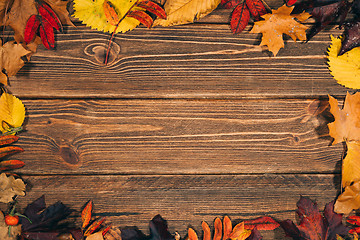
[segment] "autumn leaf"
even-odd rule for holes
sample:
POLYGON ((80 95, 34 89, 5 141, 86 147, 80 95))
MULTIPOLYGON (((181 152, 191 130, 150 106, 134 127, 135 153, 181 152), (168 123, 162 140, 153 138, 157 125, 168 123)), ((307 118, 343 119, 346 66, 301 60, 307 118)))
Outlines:
POLYGON ((344 53, 349 51, 352 50, 352 49, 360 46, 360 22, 358 21, 354 21, 356 22, 346 23, 344 26, 345 29, 343 35, 344 35, 344 39, 342 42, 341 48, 339 54, 340 55, 344 54, 344 53))
POLYGON ((66 206, 62 202, 57 202, 47 207, 46 208, 45 197, 43 196, 42 196, 31 203, 25 208, 24 215, 30 219, 30 222, 26 219, 21 219, 22 229, 25 233, 26 232, 48 231, 52 229, 57 229, 57 223, 62 220, 66 218, 72 211, 66 206))
POLYGON ((350 214, 351 210, 356 210, 360 208, 360 181, 358 181, 353 184, 345 187, 345 191, 338 197, 334 206, 334 210, 336 213, 343 214, 350 214))
MULTIPOLYGON (((5 17, 2 22, 2 25, 9 26, 14 30, 14 37, 16 42, 24 42, 24 38, 25 30, 27 23, 28 19, 33 15, 37 15, 39 13, 37 7, 37 2, 40 0, 5 0, 5 4, 0 6, 0 12, 4 11, 8 6, 8 10, 6 14, 4 14, 5 17)), ((70 0, 44 0, 40 2, 42 2, 49 5, 52 10, 53 10, 60 21, 63 24, 73 25, 69 17, 69 14, 67 10, 67 5, 70 0)), ((36 50, 36 46, 41 43, 40 38, 37 38, 32 45, 28 45, 27 47, 34 51, 36 50)))
MULTIPOLYGON (((223 222, 223 226, 222 228, 222 223, 220 219, 216 218, 214 222, 214 231, 213 240, 229 239, 234 240, 244 240, 248 238, 251 234, 251 230, 245 229, 245 227, 244 222, 242 222, 233 227, 229 217, 225 216, 223 222), (224 229, 224 231, 221 230, 224 229)), ((204 240, 211 240, 211 233, 210 228, 206 222, 202 222, 202 226, 204 234, 204 240)), ((189 228, 188 231, 188 236, 189 240, 198 240, 198 237, 195 231, 191 228, 189 228)))
POLYGON ((86 240, 103 240, 104 238, 102 234, 102 232, 99 232, 92 234, 86 237, 86 240))
POLYGON ((86 205, 82 211, 81 216, 82 223, 82 227, 83 229, 90 223, 92 215, 93 204, 94 203, 90 200, 86 205))
POLYGON ((0 98, 0 130, 3 134, 9 131, 13 128, 21 127, 24 121, 25 117, 25 108, 21 101, 19 99, 12 95, 7 93, 3 93, 0 98))
POLYGON ((350 230, 349 232, 350 234, 354 234, 354 240, 356 236, 357 237, 358 237, 357 233, 358 235, 360 232, 360 216, 356 216, 355 215, 347 217, 347 223, 348 223, 352 225, 350 230))
POLYGON ((6 225, 5 220, 4 214, 0 211, 0 239, 3 240, 17 240, 19 235, 21 234, 21 225, 13 226, 12 225, 10 229, 10 226, 6 225))
POLYGON ((342 183, 343 187, 350 186, 352 182, 359 181, 360 179, 360 142, 356 141, 352 141, 350 142, 346 142, 347 147, 347 151, 346 156, 343 160, 342 167, 342 183))
POLYGON ((344 106, 342 110, 338 107, 338 101, 330 95, 329 97, 330 109, 330 113, 335 117, 335 121, 328 124, 329 131, 329 135, 334 138, 333 145, 344 141, 360 141, 360 128, 359 124, 357 124, 360 120, 360 94, 359 92, 352 95, 348 93, 347 94, 345 99, 344 106))
POLYGON ((331 23, 333 22, 340 17, 340 26, 345 19, 351 6, 351 4, 347 1, 349 0, 342 0, 337 2, 323 6, 318 6, 314 8, 313 9, 311 13, 312 17, 315 18, 315 23, 311 29, 309 31, 307 35, 307 39, 309 40, 315 35, 331 23))
POLYGON ((331 44, 328 50, 328 61, 329 69, 331 74, 338 83, 346 87, 355 89, 359 89, 360 87, 359 79, 360 75, 360 71, 358 66, 360 65, 360 47, 353 48, 353 49, 347 52, 342 55, 338 55, 342 47, 341 38, 336 38, 331 35, 331 44))
POLYGON ((85 232, 84 231, 84 236, 88 236, 92 234, 97 230, 98 230, 101 225, 105 220, 105 217, 98 219, 93 222, 89 227, 88 226, 85 232))
MULTIPOLYGON (((125 17, 118 26, 114 25, 114 22, 109 22, 108 18, 106 17, 105 12, 108 14, 109 9, 107 4, 103 5, 106 0, 74 0, 74 17, 78 18, 80 21, 93 29, 95 29, 106 32, 126 32, 132 30, 140 24, 139 20, 129 17, 125 17)), ((122 0, 120 1, 109 1, 113 7, 114 12, 116 13, 119 20, 133 7, 136 2, 128 0, 122 0)))
POLYGON ((12 170, 15 169, 21 168, 26 164, 22 161, 18 160, 9 160, 5 161, 1 161, 0 164, 0 171, 12 170))
POLYGON ((249 229, 252 230, 255 228, 257 228, 257 230, 273 230, 279 227, 280 225, 279 223, 272 218, 268 216, 264 216, 254 219, 250 220, 246 220, 244 221, 245 225, 245 229, 249 229))
POLYGON ((261 46, 266 45, 272 53, 276 56, 279 50, 284 47, 283 34, 288 34, 295 42, 297 38, 302 41, 306 40, 306 35, 305 30, 308 28, 293 19, 296 18, 301 22, 302 22, 309 18, 311 15, 305 12, 295 15, 290 15, 294 7, 288 7, 284 5, 276 10, 272 10, 272 13, 266 14, 261 17, 266 20, 256 22, 250 33, 261 33, 263 34, 261 43, 260 44, 261 46))
MULTIPOLYGON (((13 76, 23 67, 25 63, 22 57, 23 57, 31 52, 27 50, 20 44, 18 44, 13 41, 9 41, 4 44, 4 45, 0 46, 0 83, 4 85, 8 85, 8 77, 13 76)), ((1 41, 0 40, 0 45, 1 45, 1 41)))
POLYGON ((158 19, 154 22, 154 26, 160 25, 163 26, 168 26, 179 25, 188 23, 192 23, 195 19, 197 20, 207 15, 213 11, 219 4, 222 0, 167 0, 165 3, 164 8, 167 15, 167 19, 158 19))
POLYGON ((12 176, 7 177, 5 173, 1 173, 0 176, 0 202, 7 203, 13 201, 13 197, 16 195, 23 196, 25 195, 25 186, 24 182, 20 179, 16 179, 12 176))
POLYGON ((280 224, 285 231, 286 235, 294 239, 325 240, 332 240, 336 238, 336 234, 342 236, 347 235, 349 229, 342 224, 342 215, 334 213, 334 202, 329 202, 326 206, 322 217, 317 206, 314 202, 307 198, 301 197, 297 204, 298 209, 297 213, 299 217, 300 225, 294 224, 291 220, 287 220, 280 223, 280 224))

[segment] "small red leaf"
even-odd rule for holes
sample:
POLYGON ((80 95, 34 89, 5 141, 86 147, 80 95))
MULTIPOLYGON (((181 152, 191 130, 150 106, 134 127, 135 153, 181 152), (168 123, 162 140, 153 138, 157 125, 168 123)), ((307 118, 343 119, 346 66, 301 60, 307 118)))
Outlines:
POLYGON ((7 160, 9 161, 4 161, 0 162, 0 171, 4 171, 8 170, 17 169, 22 167, 26 164, 25 163, 19 160, 7 160))
POLYGON ((40 1, 38 1, 38 11, 42 18, 44 18, 48 21, 51 26, 57 30, 62 30, 62 25, 58 17, 54 11, 53 11, 49 5, 44 2, 40 1))
POLYGON ((238 5, 233 11, 231 15, 231 17, 230 26, 233 33, 239 33, 243 31, 247 25, 250 19, 250 12, 244 1, 243 3, 238 5))
POLYGON ((296 3, 298 1, 296 0, 284 0, 286 1, 286 5, 289 6, 290 6, 296 3))
POLYGON ((137 6, 143 8, 148 11, 154 14, 158 17, 162 19, 166 19, 166 13, 164 9, 158 4, 149 0, 142 0, 137 3, 137 6))
POLYGON ((6 147, 0 148, 0 158, 2 158, 6 156, 20 152, 23 152, 24 150, 22 148, 14 146, 10 146, 6 147))
POLYGON ((55 40, 53 27, 50 24, 45 18, 42 18, 42 21, 40 25, 39 31, 42 42, 44 46, 48 49, 54 48, 55 46, 55 40))
POLYGON ((97 220, 92 223, 87 229, 84 234, 84 236, 88 236, 95 232, 99 227, 105 220, 105 217, 102 218, 97 220))
POLYGON ((26 44, 30 43, 34 38, 38 28, 40 24, 40 18, 39 16, 34 14, 35 15, 31 15, 27 22, 25 29, 24 36, 24 40, 26 44))
POLYGON ((245 225, 245 229, 249 229, 252 230, 256 227, 259 230, 273 230, 279 227, 280 225, 279 223, 272 218, 267 216, 263 216, 265 217, 261 217, 251 220, 246 220, 244 221, 245 225))
POLYGON ((230 9, 238 5, 241 1, 237 0, 221 0, 220 6, 226 9, 230 9))
POLYGON ((127 17, 131 17, 137 19, 139 21, 148 28, 152 28, 151 27, 153 23, 153 19, 147 14, 144 11, 134 10, 127 15, 127 17))
POLYGON ((360 216, 350 216, 348 217, 347 218, 347 222, 354 225, 359 225, 360 227, 360 216))
POLYGON ((109 226, 102 231, 102 236, 105 236, 107 232, 111 229, 111 226, 109 226))
POLYGON ((349 230, 350 235, 351 234, 355 234, 354 233, 360 234, 360 227, 356 227, 349 230))
POLYGON ((82 223, 83 223, 82 226, 83 229, 89 224, 91 220, 93 204, 91 200, 90 200, 82 211, 81 215, 82 223))
POLYGON ((7 145, 17 141, 19 138, 18 136, 12 135, 7 135, 5 136, 0 136, 0 146, 5 145, 7 145))
POLYGON ((255 19, 255 20, 259 20, 261 16, 267 13, 267 11, 262 1, 260 0, 246 0, 246 4, 250 12, 255 19))

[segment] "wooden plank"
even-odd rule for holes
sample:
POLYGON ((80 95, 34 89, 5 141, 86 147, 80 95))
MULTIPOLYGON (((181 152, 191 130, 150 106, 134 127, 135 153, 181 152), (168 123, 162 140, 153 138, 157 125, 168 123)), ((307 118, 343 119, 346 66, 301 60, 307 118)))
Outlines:
MULTIPOLYGON (((123 176, 24 176, 25 180, 29 182, 31 188, 26 197, 18 197, 18 205, 19 209, 44 194, 49 205, 60 200, 75 210, 80 211, 82 206, 90 199, 94 200, 95 214, 103 216, 108 216, 115 226, 137 226, 147 234, 148 223, 156 214, 160 214, 168 220, 170 232, 179 231, 184 238, 187 227, 190 225, 200 232, 201 221, 207 221, 210 225, 215 217, 230 216, 233 220, 240 219, 250 219, 264 215, 269 215, 280 220, 290 219, 295 220, 296 203, 302 195, 317 201, 321 211, 325 204, 335 198, 340 183, 338 175, 291 175, 266 175, 214 175, 193 176, 189 175, 179 176, 172 175, 164 176, 141 176, 137 175, 123 176)), ((284 239, 283 235, 266 239, 284 239)))
POLYGON ((188 174, 269 173, 338 172, 343 149, 343 145, 329 146, 331 139, 328 135, 327 124, 329 116, 310 116, 317 105, 311 100, 234 100, 228 101, 217 100, 24 100, 29 115, 25 132, 20 135, 19 145, 26 151, 13 157, 25 161, 26 165, 20 172, 29 174, 90 173, 111 174, 115 173, 130 174, 188 174))
POLYGON ((91 97, 108 98, 243 98, 286 97, 296 98, 324 96, 328 94, 337 95, 345 95, 347 89, 337 84, 328 71, 324 54, 329 44, 329 33, 339 35, 339 29, 320 33, 309 42, 305 44, 287 41, 285 49, 281 49, 277 57, 271 57, 259 47, 259 35, 247 33, 233 35, 226 25, 192 25, 169 28, 156 28, 149 30, 140 28, 125 34, 117 34, 113 49, 115 58, 111 59, 112 63, 107 66, 101 65, 98 60, 103 60, 103 55, 108 43, 109 35, 82 27, 67 29, 67 34, 57 35, 57 51, 45 50, 41 47, 28 64, 11 80, 11 91, 20 97, 67 98, 87 98, 91 97))

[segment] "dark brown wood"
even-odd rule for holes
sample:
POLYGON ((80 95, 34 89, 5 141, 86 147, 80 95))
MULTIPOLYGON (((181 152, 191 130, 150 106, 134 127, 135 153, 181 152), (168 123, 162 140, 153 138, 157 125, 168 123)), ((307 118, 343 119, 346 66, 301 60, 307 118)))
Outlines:
POLYGON ((310 100, 138 100, 24 100, 28 113, 28 121, 26 125, 26 132, 21 134, 18 144, 26 151, 13 157, 25 161, 26 165, 20 172, 30 174, 105 173, 112 174, 116 173, 127 174, 131 173, 144 174, 216 174, 243 173, 296 173, 339 172, 339 164, 344 150, 342 145, 329 146, 331 142, 326 125, 332 118, 324 112, 316 117, 312 115, 319 102, 310 100))
MULTIPOLYGON (((220 176, 216 175, 152 176, 141 176, 137 175, 123 176, 24 176, 32 187, 28 192, 26 197, 19 198, 19 208, 23 208, 28 203, 45 194, 48 205, 60 200, 79 212, 85 203, 91 198, 94 202, 94 213, 103 216, 108 216, 108 220, 112 221, 114 226, 122 227, 127 226, 137 226, 147 234, 148 223, 156 214, 160 214, 168 220, 170 232, 178 231, 184 237, 187 227, 190 225, 200 232, 201 221, 206 221, 211 224, 215 217, 230 216, 233 220, 250 219, 264 215, 269 215, 280 220, 290 219, 295 220, 296 203, 302 194, 318 202, 319 209, 323 209, 324 205, 334 199, 340 184, 338 175, 323 175, 319 174, 309 175, 295 175, 291 174, 283 175, 232 175, 220 176)), ((279 234, 266 239, 285 239, 280 230, 268 234, 279 234)))
POLYGON ((86 98, 90 97, 111 98, 267 98, 291 97, 296 98, 326 96, 327 94, 338 95, 345 95, 347 89, 337 84, 330 74, 326 64, 325 53, 330 41, 330 34, 338 35, 340 30, 325 31, 320 33, 307 43, 296 43, 291 40, 286 41, 286 47, 279 52, 278 57, 272 57, 259 46, 259 35, 246 32, 239 35, 232 34, 227 25, 204 25, 194 24, 169 28, 158 27, 150 30, 139 28, 125 34, 117 34, 112 50, 113 55, 108 66, 101 65, 110 35, 83 27, 67 29, 66 34, 57 34, 57 51, 49 51, 41 47, 31 60, 11 81, 11 90, 20 97, 37 97, 86 98))

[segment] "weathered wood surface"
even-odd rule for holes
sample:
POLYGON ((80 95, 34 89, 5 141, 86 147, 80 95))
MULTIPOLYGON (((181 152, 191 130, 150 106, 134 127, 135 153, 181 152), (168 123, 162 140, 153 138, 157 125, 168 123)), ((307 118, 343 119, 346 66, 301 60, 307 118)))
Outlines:
MULTIPOLYGON (((156 214, 160 214, 168 220, 170 232, 178 231, 184 237, 188 226, 190 225, 200 232, 201 226, 201 221, 207 221, 210 225, 215 217, 229 216, 233 219, 250 219, 264 215, 269 215, 280 220, 291 219, 295 221, 295 215, 296 203, 303 194, 317 200, 321 210, 327 202, 332 200, 337 191, 339 182, 339 176, 330 174, 272 175, 263 175, 185 175, 181 176, 169 175, 161 175, 143 176, 139 175, 123 176, 32 176, 25 177, 31 186, 25 201, 35 200, 45 193, 47 204, 56 203, 62 195, 61 201, 70 206, 75 210, 80 211, 81 207, 91 198, 94 202, 94 214, 108 216, 115 226, 137 226, 147 234, 148 223, 156 214)), ((270 232, 268 239, 285 239, 282 231, 270 232)), ((19 201, 19 207, 23 207, 24 201, 19 201)))
POLYGON ((28 122, 18 144, 26 150, 16 156, 25 161, 27 166, 20 171, 24 173, 39 174, 58 173, 159 174, 193 174, 264 173, 339 172, 339 166, 335 165, 340 161, 343 149, 343 145, 329 146, 331 142, 326 125, 330 120, 326 111, 317 116, 313 115, 319 101, 306 100, 186 100, 28 100, 24 102, 28 111, 28 122))
POLYGON ((193 24, 184 26, 148 29, 139 28, 125 34, 117 34, 113 48, 114 57, 108 66, 102 66, 104 52, 108 44, 109 34, 91 30, 85 27, 69 28, 66 34, 57 34, 57 51, 51 51, 40 48, 29 63, 11 80, 12 90, 17 96, 34 98, 43 97, 80 98, 89 97, 112 98, 243 98, 285 97, 287 98, 328 96, 327 94, 344 96, 348 89, 337 84, 330 74, 326 64, 325 53, 330 43, 329 33, 337 35, 341 32, 337 30, 321 32, 308 43, 296 43, 291 40, 287 41, 285 48, 280 51, 277 57, 270 57, 269 53, 258 46, 260 35, 246 32, 239 35, 233 35, 226 24, 193 24))
MULTIPOLYGON (((145 231, 151 218, 159 213, 168 220, 172 232, 176 230, 184 236, 189 224, 199 231, 202 220, 211 223, 214 218, 227 214, 234 219, 247 219, 268 214, 279 219, 295 219, 296 204, 301 194, 318 201, 319 207, 334 199, 339 190, 341 158, 344 150, 342 145, 331 146, 326 125, 332 118, 325 112, 314 116, 317 106, 313 99, 326 99, 328 94, 343 97, 348 89, 337 84, 327 70, 325 54, 330 42, 329 34, 340 35, 339 29, 321 32, 308 43, 295 43, 288 39, 276 58, 259 47, 260 35, 245 32, 239 35, 231 34, 228 23, 230 10, 219 9, 195 24, 167 28, 157 27, 151 30, 140 28, 125 34, 116 34, 111 63, 107 66, 102 65, 104 51, 108 43, 109 35, 81 26, 66 29, 66 34, 57 34, 57 51, 49 51, 41 47, 31 60, 11 81, 11 92, 24 100, 28 115, 27 123, 18 143, 26 151, 12 157, 25 161, 26 166, 19 171, 28 182, 29 190, 25 198, 19 198, 19 209, 44 194, 49 204, 60 200, 78 211, 89 198, 94 201, 96 214, 109 216, 115 226, 136 226, 145 231)), ((265 239, 285 239, 281 230, 265 234, 265 239)), ((277 7, 282 4, 278 1, 270 1, 269 6, 277 7)))

